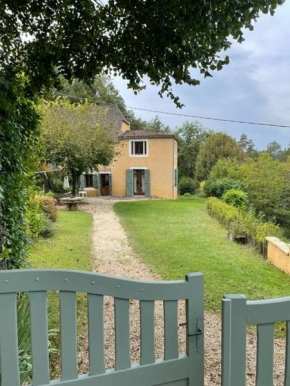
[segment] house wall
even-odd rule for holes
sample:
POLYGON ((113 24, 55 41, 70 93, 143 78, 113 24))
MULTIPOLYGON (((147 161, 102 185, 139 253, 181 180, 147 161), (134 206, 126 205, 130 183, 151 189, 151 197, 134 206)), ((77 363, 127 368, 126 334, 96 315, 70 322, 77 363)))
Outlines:
POLYGON ((129 157, 129 146, 130 140, 121 140, 116 147, 118 155, 110 167, 112 175, 112 192, 113 196, 126 196, 126 170, 134 168, 146 168, 150 170, 150 194, 157 197, 169 199, 175 199, 177 196, 177 187, 174 186, 174 169, 177 169, 177 142, 172 138, 150 138, 148 141, 148 145, 149 152, 148 156, 136 157, 129 157))
POLYGON ((128 130, 130 130, 130 124, 124 121, 122 121, 121 128, 121 132, 123 133, 128 130))

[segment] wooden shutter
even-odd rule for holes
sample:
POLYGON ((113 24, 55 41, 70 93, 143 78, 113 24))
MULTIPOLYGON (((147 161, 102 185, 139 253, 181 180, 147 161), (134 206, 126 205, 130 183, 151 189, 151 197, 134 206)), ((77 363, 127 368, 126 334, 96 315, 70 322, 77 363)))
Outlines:
POLYGON ((92 176, 93 180, 93 186, 94 188, 98 188, 98 174, 93 174, 93 178, 92 176))
POLYGON ((150 196, 150 170, 145 170, 145 196, 148 197, 150 196))
POLYGON ((109 194, 111 197, 112 193, 112 176, 113 175, 109 174, 109 194))
POLYGON ((80 184, 80 189, 84 189, 85 187, 85 174, 81 174, 79 182, 80 184))
POLYGON ((101 196, 101 176, 98 172, 98 176, 97 174, 98 178, 98 196, 101 196))
POLYGON ((174 185, 177 186, 178 186, 178 169, 175 169, 174 172, 175 173, 174 176, 174 185))
POLYGON ((133 196, 133 170, 129 169, 127 170, 126 171, 126 196, 131 197, 133 196))

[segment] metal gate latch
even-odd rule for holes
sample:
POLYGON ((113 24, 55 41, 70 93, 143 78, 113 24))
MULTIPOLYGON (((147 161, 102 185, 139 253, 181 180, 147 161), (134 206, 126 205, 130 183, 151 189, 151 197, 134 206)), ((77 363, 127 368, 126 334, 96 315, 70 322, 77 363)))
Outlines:
POLYGON ((203 333, 203 331, 202 330, 198 328, 197 330, 198 331, 192 334, 188 334, 188 337, 196 336, 204 334, 203 333))

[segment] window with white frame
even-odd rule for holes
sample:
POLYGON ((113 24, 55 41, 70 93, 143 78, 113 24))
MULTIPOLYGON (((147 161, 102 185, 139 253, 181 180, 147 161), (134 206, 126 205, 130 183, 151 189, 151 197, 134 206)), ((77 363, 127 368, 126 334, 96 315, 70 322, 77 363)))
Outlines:
POLYGON ((138 157, 143 156, 147 156, 148 154, 148 140, 131 140, 130 143, 130 156, 134 156, 138 157))

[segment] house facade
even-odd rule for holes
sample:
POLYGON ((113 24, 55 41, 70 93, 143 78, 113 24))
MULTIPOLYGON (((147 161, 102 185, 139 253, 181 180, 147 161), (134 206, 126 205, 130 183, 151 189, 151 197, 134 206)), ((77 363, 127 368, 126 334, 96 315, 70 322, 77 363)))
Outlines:
POLYGON ((120 125, 120 132, 116 145, 116 156, 113 162, 107 167, 99 166, 98 170, 90 174, 83 174, 80 179, 80 189, 87 191, 88 195, 110 196, 120 196, 135 197, 133 196, 157 197, 167 199, 177 199, 178 168, 177 162, 178 156, 178 142, 173 134, 147 132, 140 130, 130 130, 130 124, 124 118, 120 125))

